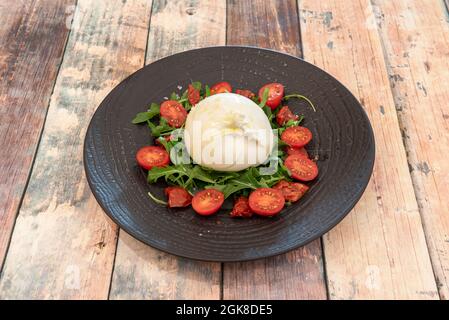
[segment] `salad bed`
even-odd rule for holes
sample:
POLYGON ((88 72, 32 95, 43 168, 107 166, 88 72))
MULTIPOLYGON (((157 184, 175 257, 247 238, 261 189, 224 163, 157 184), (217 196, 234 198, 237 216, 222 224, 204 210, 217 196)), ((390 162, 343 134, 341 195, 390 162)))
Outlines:
POLYGON ((183 128, 189 111, 200 101, 208 96, 221 93, 232 92, 232 86, 227 82, 221 82, 210 87, 199 82, 192 82, 181 96, 173 92, 168 99, 161 104, 152 103, 147 111, 138 113, 132 121, 135 124, 147 124, 154 139, 155 145, 145 146, 139 149, 136 155, 137 162, 143 169, 148 170, 147 179, 150 184, 164 178, 169 186, 165 190, 167 201, 158 199, 149 193, 150 197, 157 203, 171 207, 185 207, 191 205, 198 214, 205 216, 214 214, 220 209, 225 199, 232 196, 234 200, 234 208, 229 214, 233 217, 250 217, 254 214, 262 216, 275 216, 287 205, 297 201, 308 191, 309 187, 303 183, 315 179, 318 174, 318 168, 315 162, 310 159, 304 146, 312 140, 311 130, 299 125, 304 117, 294 114, 285 103, 292 98, 305 99, 314 110, 312 102, 305 96, 297 94, 284 95, 284 85, 277 83, 265 84, 256 94, 247 89, 238 89, 234 92, 254 101, 263 109, 273 129, 278 131, 276 148, 266 164, 236 172, 226 172, 216 171, 191 163, 186 164, 183 160, 186 154, 179 128, 183 128), (273 170, 273 160, 275 165, 273 170))

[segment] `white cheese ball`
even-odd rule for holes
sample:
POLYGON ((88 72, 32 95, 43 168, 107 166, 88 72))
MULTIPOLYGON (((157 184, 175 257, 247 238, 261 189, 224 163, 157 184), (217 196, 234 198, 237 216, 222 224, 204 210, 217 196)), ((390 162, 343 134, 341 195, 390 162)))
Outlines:
POLYGON ((184 139, 188 153, 194 161, 202 166, 219 171, 240 171, 252 166, 258 166, 267 160, 274 146, 274 137, 272 129, 267 117, 261 108, 249 98, 233 93, 221 93, 205 98, 192 108, 186 120, 184 135, 184 139))

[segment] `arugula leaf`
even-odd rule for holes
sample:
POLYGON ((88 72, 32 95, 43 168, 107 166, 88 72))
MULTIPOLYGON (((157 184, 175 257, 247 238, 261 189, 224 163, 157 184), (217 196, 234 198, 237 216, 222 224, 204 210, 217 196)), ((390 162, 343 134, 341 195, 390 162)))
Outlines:
POLYGON ((279 128, 278 127, 278 125, 276 121, 275 116, 272 110, 267 106, 263 106, 262 109, 267 117, 269 121, 272 128, 273 129, 279 128))
POLYGON ((314 112, 316 112, 316 109, 314 105, 311 101, 311 100, 304 96, 299 94, 292 94, 284 96, 283 100, 287 101, 292 98, 304 99, 310 105, 314 112))
POLYGON ((280 138, 281 133, 286 129, 281 128, 279 129, 278 130, 278 135, 276 136, 277 140, 278 150, 279 153, 279 150, 283 147, 287 146, 289 145, 282 140, 280 138))
POLYGON ((172 93, 173 97, 172 98, 178 97, 178 99, 173 99, 171 100, 176 100, 180 103, 182 104, 188 101, 188 90, 186 89, 182 94, 180 97, 177 93, 176 96, 172 93))
POLYGON ((214 188, 224 193, 225 198, 229 197, 232 194, 240 191, 246 189, 252 189, 252 190, 263 187, 266 187, 267 185, 261 181, 258 181, 255 175, 258 175, 256 168, 251 167, 239 173, 241 174, 235 178, 228 180, 223 184, 218 184, 208 185, 204 188, 214 188))
POLYGON ((277 151, 278 157, 280 157, 281 158, 285 156, 286 154, 284 151, 280 150, 277 151))
POLYGON ((200 91, 202 86, 201 82, 197 81, 191 83, 194 88, 199 91, 200 91))
POLYGON ((240 175, 240 173, 236 172, 222 172, 210 170, 208 170, 208 173, 211 178, 215 181, 215 184, 222 184, 231 179, 234 179, 239 177, 240 175))
POLYGON ((209 97, 211 94, 210 87, 207 85, 205 85, 205 97, 209 97))
POLYGON ((259 184, 258 182, 257 185, 257 186, 253 184, 247 180, 246 181, 240 180, 234 179, 236 180, 233 180, 229 181, 228 185, 233 185, 239 187, 240 187, 243 189, 256 189, 259 184))
POLYGON ((173 166, 159 167, 154 167, 150 170, 148 172, 147 179, 149 183, 153 183, 157 182, 159 178, 165 177, 166 179, 171 176, 171 178, 179 176, 188 175, 189 171, 185 165, 171 165, 173 166))
POLYGON ((271 120, 273 116, 273 114, 271 108, 270 108, 267 106, 263 106, 262 109, 266 115, 269 120, 271 121, 271 120))
POLYGON ((162 133, 166 133, 174 130, 175 128, 172 127, 168 125, 167 121, 163 118, 161 118, 159 125, 156 125, 150 121, 147 121, 148 125, 151 130, 153 138, 154 137, 159 137, 162 133))
POLYGON ((151 119, 160 113, 160 107, 159 105, 155 103, 151 103, 151 105, 148 111, 146 112, 142 112, 138 113, 132 121, 133 124, 136 124, 145 122, 151 119))
POLYGON ((280 164, 280 172, 288 177, 288 180, 292 180, 290 178, 291 174, 290 172, 283 162, 284 161, 280 161, 279 166, 280 164))
MULTIPOLYGON (((297 120, 288 120, 283 126, 278 128, 278 135, 280 136, 288 127, 297 126, 303 121, 304 117, 302 114, 297 120)), ((278 143, 279 147, 285 146, 286 144, 282 140, 278 139, 278 143)))
POLYGON ((152 194, 150 193, 152 192, 148 192, 149 197, 155 202, 159 204, 167 206, 165 205, 169 204, 165 201, 161 200, 157 198, 152 194))
POLYGON ((262 95, 262 99, 260 103, 259 104, 260 107, 264 107, 268 99, 269 95, 269 89, 267 88, 265 88, 262 95))
POLYGON ((231 195, 242 190, 247 189, 247 187, 243 185, 230 184, 227 184, 223 185, 214 185, 206 186, 205 188, 209 189, 210 188, 216 189, 220 191, 224 194, 224 198, 226 199, 227 198, 231 195))
POLYGON ((194 179, 209 183, 215 183, 215 181, 210 177, 208 173, 199 166, 197 165, 193 167, 193 168, 189 173, 189 179, 187 182, 187 183, 194 179))
POLYGON ((240 180, 247 181, 251 184, 257 188, 259 187, 263 187, 260 183, 256 178, 257 177, 255 176, 260 177, 259 173, 257 169, 253 167, 251 167, 247 169, 247 172, 243 175, 242 179, 238 179, 240 180))
POLYGON ((162 136, 161 136, 156 139, 166 150, 170 155, 170 150, 172 149, 173 145, 173 143, 169 141, 168 141, 162 136))
POLYGON ((187 110, 185 111, 190 111, 192 107, 192 106, 189 101, 186 100, 185 104, 184 102, 184 108, 187 110))
POLYGON ((180 99, 181 100, 182 100, 186 99, 187 101, 188 95, 188 90, 186 89, 183 93, 180 99))
POLYGON ((153 103, 152 102, 148 111, 150 113, 154 116, 159 114, 160 112, 160 108, 159 104, 153 103))
POLYGON ((178 94, 176 92, 172 92, 172 94, 171 94, 169 99, 172 100, 176 100, 176 101, 180 100, 180 98, 178 94))
POLYGON ((212 177, 210 177, 208 173, 199 166, 193 166, 189 164, 179 164, 177 165, 172 165, 164 167, 155 167, 151 169, 148 173, 147 179, 149 183, 157 182, 160 178, 164 178, 166 182, 167 181, 180 186, 188 190, 193 190, 197 186, 198 182, 203 182, 207 184, 215 183, 212 177))
POLYGON ((139 112, 141 113, 137 113, 135 117, 132 121, 133 124, 137 124, 145 122, 151 119, 151 117, 149 113, 147 112, 139 112))
POLYGON ((297 126, 301 123, 304 118, 304 116, 302 115, 296 120, 288 120, 284 125, 284 127, 288 128, 289 127, 293 126, 297 126))

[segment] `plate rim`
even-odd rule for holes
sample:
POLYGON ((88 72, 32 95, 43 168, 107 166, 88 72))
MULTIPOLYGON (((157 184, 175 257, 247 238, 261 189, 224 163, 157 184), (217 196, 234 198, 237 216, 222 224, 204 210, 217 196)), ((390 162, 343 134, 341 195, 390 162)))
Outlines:
MULTIPOLYGON (((144 244, 151 247, 174 256, 198 261, 211 262, 240 262, 251 261, 278 256, 302 247, 320 238, 327 233, 342 221, 352 210, 362 197, 373 176, 373 171, 376 159, 376 152, 374 132, 367 113, 357 97, 341 82, 327 71, 301 58, 294 55, 269 48, 263 48, 255 46, 245 45, 219 45, 215 46, 209 46, 182 51, 163 57, 143 66, 118 82, 106 95, 98 105, 91 117, 84 137, 83 146, 83 166, 85 175, 91 192, 103 211, 117 226, 135 239, 144 244), (302 61, 310 66, 323 72, 339 84, 357 103, 367 124, 370 147, 368 153, 373 156, 366 160, 371 162, 369 166, 369 177, 364 185, 358 191, 356 195, 344 211, 325 228, 309 239, 294 244, 271 254, 264 254, 257 256, 246 258, 213 259, 215 258, 205 259, 200 258, 188 254, 174 253, 154 243, 150 243, 140 237, 138 233, 119 222, 115 215, 111 214, 108 207, 104 203, 95 190, 87 164, 88 151, 86 146, 89 134, 92 128, 93 120, 100 108, 109 96, 112 91, 121 84, 129 80, 149 66, 162 61, 182 54, 211 49, 222 49, 226 50, 229 48, 258 50, 286 56, 302 61)), ((119 237, 118 231, 117 242, 119 237)))

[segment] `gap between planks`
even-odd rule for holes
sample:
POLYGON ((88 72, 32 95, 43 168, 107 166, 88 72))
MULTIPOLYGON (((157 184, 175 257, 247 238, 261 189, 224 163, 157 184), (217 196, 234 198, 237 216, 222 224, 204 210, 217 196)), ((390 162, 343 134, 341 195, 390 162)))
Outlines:
POLYGON ((82 140, 91 115, 102 98, 125 76, 139 68, 143 63, 147 31, 148 5, 144 0, 125 3, 121 1, 101 1, 79 0, 75 13, 72 30, 51 101, 43 134, 30 181, 17 221, 0 283, 0 296, 4 298, 57 299, 107 299, 117 234, 117 230, 101 210, 88 189, 82 166, 82 140), (71 157, 64 156, 60 150, 71 153, 71 157))
POLYGON ((434 299, 438 297, 418 208, 404 150, 387 74, 384 56, 376 26, 370 27, 373 10, 370 1, 347 2, 340 0, 325 3, 308 0, 298 1, 300 8, 302 32, 305 58, 336 76, 358 97, 367 112, 372 124, 376 138, 376 162, 373 176, 362 198, 349 215, 337 226, 324 236, 326 263, 330 295, 331 299, 434 299), (348 59, 347 48, 352 48, 348 59))
POLYGON ((0 204, 2 211, 0 215, 0 277, 3 269, 18 214, 23 202, 24 195, 28 186, 47 115, 50 102, 70 31, 66 16, 67 8, 72 8, 73 1, 38 1, 29 7, 24 6, 14 7, 21 4, 17 2, 11 5, 4 3, 0 6, 5 28, 10 31, 4 38, 8 45, 3 46, 2 57, 6 70, 2 70, 2 77, 1 100, 7 104, 2 107, 6 119, 2 119, 5 127, 12 125, 10 116, 15 117, 15 110, 20 110, 20 123, 15 122, 13 130, 7 130, 2 140, 4 152, 1 157, 1 166, 6 166, 2 172, 8 175, 1 179, 2 186, 0 204), (54 37, 49 45, 42 40, 37 44, 33 43, 38 34, 44 31, 54 33, 58 33, 59 37, 54 37), (35 44, 33 54, 29 54, 27 45, 35 44), (20 21, 10 22, 7 18, 15 18, 20 21), (25 67, 25 62, 30 63, 33 67, 25 67), (12 137, 8 137, 8 131, 13 132, 12 137), (46 23, 46 19, 51 19, 51 23, 46 23), (13 40, 9 38, 13 31, 13 40), (26 129, 20 126, 26 123, 26 129), (11 146, 16 150, 7 150, 11 146), (26 93, 20 91, 28 88, 26 93), (13 15, 17 9, 17 16, 13 15), (20 136, 20 140, 13 140, 20 136), (12 30, 16 25, 18 29, 12 30), (10 52, 16 49, 17 52, 10 52), (26 48, 21 50, 16 48, 26 48))
MULTIPOLYGON (((416 179, 412 173, 413 171, 412 163, 409 158, 408 154, 410 150, 409 149, 406 139, 402 130, 405 128, 403 120, 397 111, 397 118, 398 122, 402 135, 401 134, 403 144, 406 151, 407 158, 407 162, 412 181, 413 188, 414 190, 415 198, 418 203, 418 210, 423 222, 423 212, 422 208, 419 204, 419 196, 417 188, 417 183, 416 179)), ((380 27, 380 20, 376 16, 376 28, 378 32, 379 37, 383 53, 384 60, 389 78, 390 86, 396 105, 396 93, 394 89, 395 83, 394 79, 392 78, 394 73, 392 71, 390 67, 386 45, 385 41, 387 41, 383 36, 380 27)), ((432 271, 437 285, 437 277, 432 259, 431 260, 432 271)), ((373 8, 380 8, 375 5, 374 0, 370 0, 370 3, 373 8)), ((430 251, 430 246, 428 241, 426 237, 426 246, 430 251)), ((441 299, 440 291, 438 290, 438 297, 441 299)), ((446 8, 445 4, 442 5, 446 8)), ((448 2, 449 0, 443 0, 448 2)), ((373 14, 376 15, 376 13, 373 14)))
POLYGON ((378 31, 381 39, 389 75, 390 86, 393 93, 404 145, 407 152, 407 158, 422 221, 440 298, 449 299, 449 220, 447 214, 449 207, 443 199, 447 191, 448 172, 449 168, 445 156, 449 151, 448 131, 445 118, 449 118, 449 111, 446 104, 449 98, 445 84, 449 79, 449 66, 447 62, 449 54, 449 26, 448 1, 432 0, 421 2, 408 2, 401 0, 390 2, 371 0, 376 14, 378 31))
MULTIPOLYGON (((43 133, 47 117, 50 104, 53 94, 56 83, 57 75, 58 75, 64 60, 64 56, 66 51, 68 40, 70 37, 71 29, 73 22, 74 14, 67 26, 69 29, 68 33, 65 39, 64 45, 61 56, 61 60, 57 68, 53 82, 50 95, 48 101, 41 129, 39 133, 35 150, 30 167, 29 173, 27 177, 23 191, 18 204, 17 209, 10 233, 10 235, 4 254, 2 262, 0 265, 0 279, 1 279, 3 268, 6 261, 7 256, 9 248, 17 217, 19 213, 22 206, 23 201, 32 175, 37 153, 39 149, 40 143, 43 133)), ((75 0, 74 10, 76 10, 78 0, 75 0)))
MULTIPOLYGON (((150 247, 139 242, 120 230, 110 294, 110 299, 220 299, 222 295, 222 269, 220 263, 200 262, 174 256, 150 247)), ((193 1, 178 0, 169 2, 154 0, 147 40, 146 64, 175 53, 195 48, 225 44, 226 30, 226 0, 221 0, 205 1, 207 0, 193 1), (171 23, 176 20, 176 24, 171 23)))
MULTIPOLYGON (((223 299, 327 299, 327 294, 323 264, 321 243, 319 238, 306 246, 278 256, 241 263, 223 263, 223 299)), ((228 1, 227 45, 251 45, 273 49, 299 56, 302 54, 301 45, 298 6, 296 1, 257 0, 250 3, 242 1, 228 1)))

